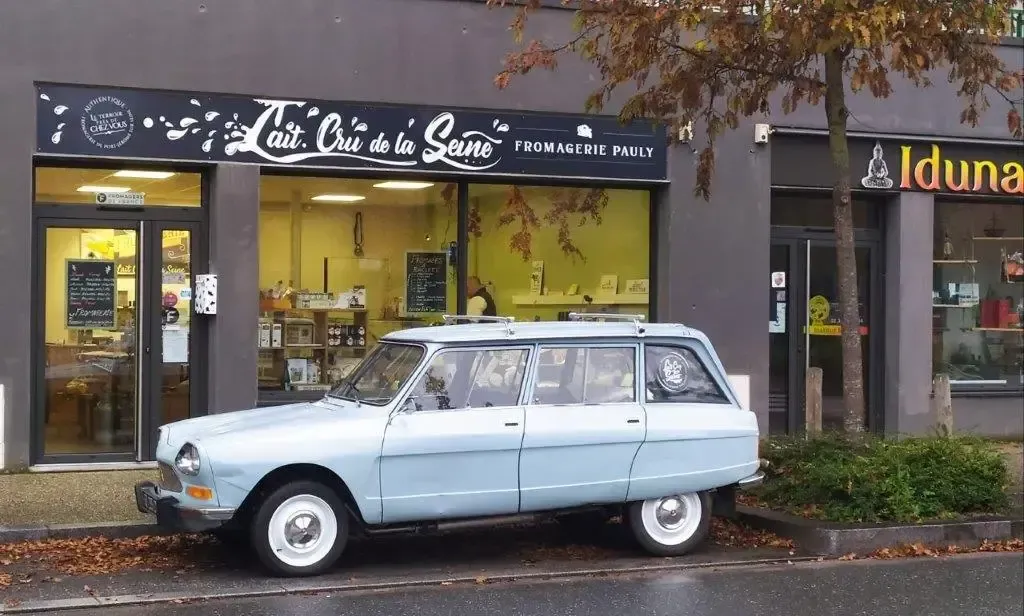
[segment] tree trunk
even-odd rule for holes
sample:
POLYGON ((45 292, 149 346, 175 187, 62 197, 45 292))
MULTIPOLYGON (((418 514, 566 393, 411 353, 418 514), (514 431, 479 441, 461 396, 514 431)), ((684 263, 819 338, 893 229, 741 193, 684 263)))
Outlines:
POLYGON ((857 268, 855 249, 850 178, 850 164, 846 125, 848 114, 845 104, 845 84, 843 66, 847 54, 841 50, 835 50, 825 54, 825 79, 826 83, 825 106, 828 125, 830 152, 836 177, 833 190, 834 224, 835 229, 842 358, 842 386, 845 412, 843 422, 846 433, 859 433, 865 429, 865 403, 863 379, 857 268))

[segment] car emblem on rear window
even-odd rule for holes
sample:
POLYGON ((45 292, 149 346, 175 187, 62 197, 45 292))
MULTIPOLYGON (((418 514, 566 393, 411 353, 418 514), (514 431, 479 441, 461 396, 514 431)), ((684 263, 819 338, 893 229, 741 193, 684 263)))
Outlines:
POLYGON ((680 393, 686 389, 688 381, 688 364, 683 356, 677 353, 674 352, 666 354, 658 363, 656 378, 660 386, 667 391, 673 393, 680 393))

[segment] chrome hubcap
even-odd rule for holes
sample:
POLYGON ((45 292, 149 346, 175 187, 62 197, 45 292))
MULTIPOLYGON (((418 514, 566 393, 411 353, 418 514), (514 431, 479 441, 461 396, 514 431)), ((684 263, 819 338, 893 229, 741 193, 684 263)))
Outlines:
POLYGON ((668 530, 672 530, 679 527, 682 523, 686 516, 686 506, 678 497, 669 497, 661 500, 658 504, 656 509, 655 516, 659 525, 668 530))
POLYGON ((313 514, 309 512, 299 512, 287 520, 285 527, 285 536, 286 540, 291 547, 300 549, 307 548, 318 540, 322 532, 320 520, 313 514))

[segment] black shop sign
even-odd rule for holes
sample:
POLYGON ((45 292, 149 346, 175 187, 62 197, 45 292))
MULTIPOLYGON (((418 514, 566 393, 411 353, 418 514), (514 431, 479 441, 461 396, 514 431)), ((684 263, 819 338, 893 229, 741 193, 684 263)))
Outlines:
POLYGON ((44 154, 260 164, 264 165, 502 176, 536 176, 660 182, 667 180, 666 130, 643 121, 624 126, 611 116, 517 113, 205 94, 37 84, 37 153, 44 154))

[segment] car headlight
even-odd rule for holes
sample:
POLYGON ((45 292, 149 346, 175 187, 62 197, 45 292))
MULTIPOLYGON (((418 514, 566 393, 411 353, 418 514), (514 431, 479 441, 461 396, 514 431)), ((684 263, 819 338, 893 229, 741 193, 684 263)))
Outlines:
POLYGON ((198 449, 192 443, 185 443, 179 451, 175 459, 175 466, 178 471, 185 475, 192 476, 198 475, 200 471, 200 458, 198 449))

